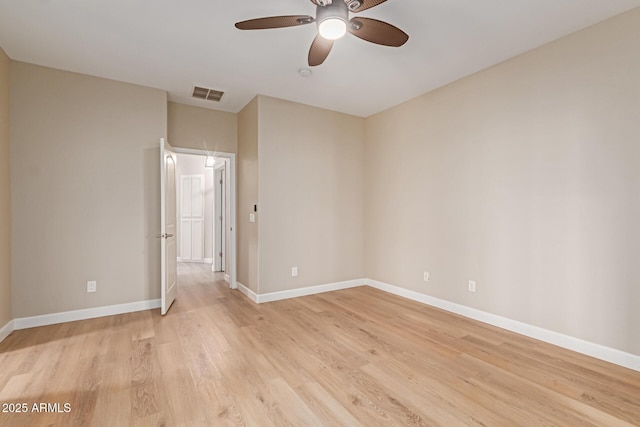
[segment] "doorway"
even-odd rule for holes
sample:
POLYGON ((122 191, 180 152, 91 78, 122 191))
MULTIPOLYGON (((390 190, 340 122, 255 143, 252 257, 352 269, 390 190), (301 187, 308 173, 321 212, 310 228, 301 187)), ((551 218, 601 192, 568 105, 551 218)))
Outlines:
POLYGON ((178 156, 177 166, 179 175, 182 156, 190 156, 190 162, 196 161, 204 169, 207 158, 212 156, 215 160, 214 165, 207 164, 206 171, 187 170, 178 181, 180 187, 184 187, 184 191, 178 195, 178 216, 181 230, 184 223, 184 232, 178 229, 178 242, 185 242, 185 251, 180 254, 178 260, 184 262, 212 264, 208 269, 214 272, 224 273, 224 279, 231 289, 236 289, 236 264, 235 243, 236 239, 235 224, 235 153, 209 152, 203 150, 180 148, 173 148, 178 156), (204 175, 204 188, 200 197, 201 182, 196 176, 204 175), (182 254, 189 255, 187 248, 191 250, 191 259, 183 258, 182 254), (210 213, 211 226, 207 225, 207 212, 210 213), (199 199, 203 204, 203 210, 199 209, 199 199), (206 187, 207 180, 211 180, 211 187, 206 187), (199 238, 201 231, 202 233, 201 246, 199 238), (187 212, 182 212, 182 204, 187 212), (201 255, 197 250, 202 247, 201 255), (185 233, 192 233, 188 237, 185 233), (198 235, 194 236, 195 231, 198 235))

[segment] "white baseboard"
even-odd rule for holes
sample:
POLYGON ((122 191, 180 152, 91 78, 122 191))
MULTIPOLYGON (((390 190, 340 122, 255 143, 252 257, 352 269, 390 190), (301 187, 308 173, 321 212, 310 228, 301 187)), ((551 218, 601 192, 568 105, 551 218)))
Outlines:
POLYGON ((14 329, 14 320, 11 320, 5 325, 1 328, 0 329, 0 343, 9 336, 14 329))
POLYGON ((230 275, 225 273, 224 276, 224 280, 229 283, 230 281, 230 275))
POLYGON ((213 264, 213 258, 206 258, 201 262, 208 264, 213 264))
POLYGON ((241 283, 237 281, 236 280, 237 288, 238 290, 251 299, 254 303, 258 303, 258 295, 250 289, 241 283))
MULTIPOLYGON (((358 279, 347 281, 263 294, 257 294, 237 281, 238 290, 257 303, 263 303, 367 285, 374 288, 435 307, 536 339, 631 369, 640 372, 640 356, 636 355, 517 321, 406 289, 370 279, 358 279)), ((13 330, 17 330, 54 324, 159 308, 161 303, 160 299, 137 302, 28 317, 16 318, 0 328, 0 342, 6 338, 13 330)), ((229 276, 225 274, 225 280, 229 281, 229 276)))
POLYGON ((368 286, 454 313, 526 336, 615 364, 640 372, 640 356, 628 353, 615 349, 531 325, 458 304, 447 301, 385 283, 365 278, 365 282, 368 286))
POLYGON ((162 305, 160 299, 149 300, 115 305, 92 308, 28 317, 17 318, 13 320, 13 329, 17 330, 81 320, 120 314, 158 308, 162 305))
POLYGON ((310 295, 327 292, 351 288, 365 285, 365 281, 362 279, 355 279, 357 280, 352 280, 326 284, 288 290, 256 295, 257 303, 263 303, 287 299, 310 295))

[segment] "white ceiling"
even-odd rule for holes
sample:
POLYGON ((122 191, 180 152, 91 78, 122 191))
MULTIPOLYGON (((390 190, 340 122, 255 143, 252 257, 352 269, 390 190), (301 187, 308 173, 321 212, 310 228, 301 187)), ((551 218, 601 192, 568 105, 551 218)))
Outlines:
POLYGON ((313 75, 304 79, 297 71, 306 65, 308 50, 317 30, 315 24, 290 28, 256 31, 241 31, 234 28, 234 22, 265 16, 301 14, 315 15, 315 6, 308 0, 5 0, 0 0, 0 45, 12 59, 166 90, 173 101, 233 112, 237 112, 258 93, 361 116, 368 116, 575 31, 640 5, 640 0, 390 0, 358 15, 387 21, 410 34, 409 42, 400 48, 378 46, 349 35, 337 42, 324 64, 313 68, 313 75), (226 91, 220 104, 190 98, 194 84, 226 91))

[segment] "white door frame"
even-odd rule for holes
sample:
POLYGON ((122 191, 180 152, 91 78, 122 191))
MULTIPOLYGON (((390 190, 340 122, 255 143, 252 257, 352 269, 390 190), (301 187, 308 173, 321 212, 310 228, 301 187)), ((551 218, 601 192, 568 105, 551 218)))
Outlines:
POLYGON ((226 227, 224 220, 226 220, 226 196, 224 190, 226 186, 226 160, 220 165, 213 168, 214 188, 214 204, 213 208, 214 214, 214 231, 213 254, 212 271, 225 271, 226 265, 225 261, 226 255, 226 235, 222 232, 226 227), (216 179, 220 174, 220 180, 216 179), (221 186, 219 181, 223 181, 221 186), (217 232, 220 227, 220 233, 217 232))
POLYGON ((229 258, 229 263, 230 271, 225 273, 229 275, 229 287, 232 289, 237 289, 236 272, 236 182, 236 153, 216 152, 211 152, 206 150, 186 148, 173 147, 174 151, 179 154, 188 154, 204 156, 211 156, 228 159, 229 173, 229 186, 230 214, 226 224, 229 230, 229 250, 227 254, 229 258))

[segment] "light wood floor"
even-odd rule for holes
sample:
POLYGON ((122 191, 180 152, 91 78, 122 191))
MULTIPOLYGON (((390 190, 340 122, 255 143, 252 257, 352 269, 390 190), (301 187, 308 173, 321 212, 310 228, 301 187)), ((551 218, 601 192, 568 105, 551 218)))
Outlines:
POLYGON ((640 374, 366 287, 259 305, 255 305, 239 292, 228 290, 223 282, 212 283, 212 275, 204 265, 181 265, 182 280, 178 299, 165 318, 155 310, 13 332, 0 346, 0 403, 66 403, 72 405, 70 413, 0 413, 0 426, 219 426, 228 425, 263 426, 300 426, 483 425, 487 426, 584 425, 608 426, 640 425, 640 374))

